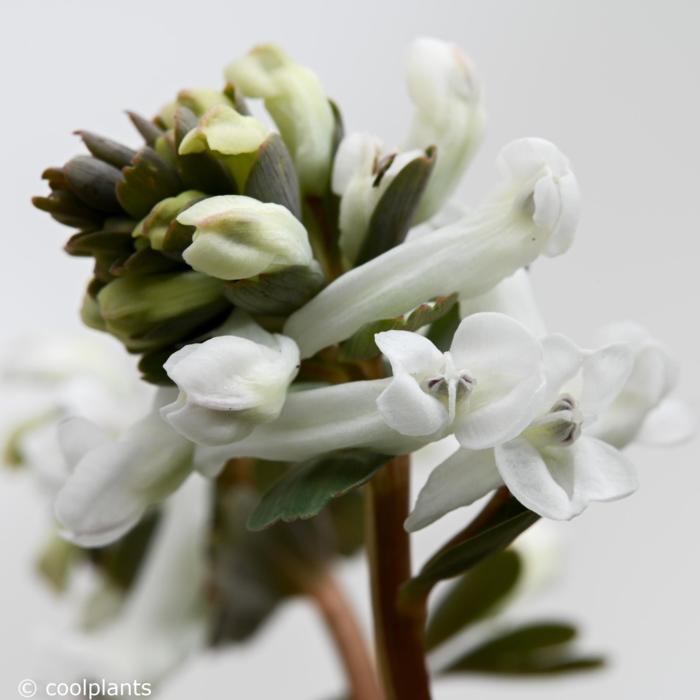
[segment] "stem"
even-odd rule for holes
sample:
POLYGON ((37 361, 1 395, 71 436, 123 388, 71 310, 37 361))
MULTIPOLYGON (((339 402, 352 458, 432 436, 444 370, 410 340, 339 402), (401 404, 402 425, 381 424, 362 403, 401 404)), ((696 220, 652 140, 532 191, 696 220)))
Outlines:
POLYGON ((354 700, 383 700, 383 696, 374 666, 368 650, 361 630, 347 600, 330 572, 325 571, 307 591, 316 604, 335 643, 336 648, 344 667, 354 700))
POLYGON ((402 523, 408 515, 409 502, 410 462, 407 454, 395 458, 379 471, 368 484, 368 509, 367 545, 370 570, 376 646, 379 665, 388 700, 430 700, 430 692, 423 645, 423 634, 425 618, 424 610, 400 611, 398 605, 398 595, 402 584, 411 577, 410 541, 402 523))

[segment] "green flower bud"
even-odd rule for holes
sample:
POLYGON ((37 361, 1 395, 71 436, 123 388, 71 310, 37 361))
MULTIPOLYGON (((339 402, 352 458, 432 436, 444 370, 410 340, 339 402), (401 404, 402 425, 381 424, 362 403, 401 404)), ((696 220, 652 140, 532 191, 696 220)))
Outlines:
POLYGON ((212 277, 227 280, 245 279, 261 274, 278 272, 293 266, 311 266, 314 262, 306 228, 284 207, 271 203, 263 203, 250 197, 237 195, 223 195, 206 199, 193 205, 176 218, 179 223, 196 227, 191 245, 183 251, 183 258, 191 267, 212 277))
POLYGON ((307 67, 297 64, 278 47, 273 45, 263 45, 255 48, 245 56, 229 65, 225 72, 226 78, 235 84, 246 96, 264 99, 265 106, 275 122, 295 164, 302 189, 309 194, 322 195, 328 187, 333 151, 335 120, 330 103, 316 74, 307 67))
POLYGON ((96 296, 100 314, 108 331, 121 339, 130 351, 141 351, 158 347, 175 342, 190 335, 198 328, 206 325, 228 308, 228 304, 222 295, 222 286, 220 282, 198 272, 185 272, 147 276, 133 275, 115 279, 102 288, 96 296))
POLYGON ((134 238, 146 237, 154 250, 163 250, 163 242, 171 224, 180 213, 194 203, 206 197, 206 195, 195 190, 188 190, 176 196, 167 198, 156 204, 148 215, 137 225, 132 234, 134 238))
POLYGON ((183 156, 196 153, 211 152, 217 155, 219 159, 232 174, 240 189, 242 189, 260 147, 268 137, 269 131, 260 121, 253 117, 241 115, 230 106, 218 105, 213 107, 201 117, 196 127, 186 134, 179 146, 179 154, 183 156))

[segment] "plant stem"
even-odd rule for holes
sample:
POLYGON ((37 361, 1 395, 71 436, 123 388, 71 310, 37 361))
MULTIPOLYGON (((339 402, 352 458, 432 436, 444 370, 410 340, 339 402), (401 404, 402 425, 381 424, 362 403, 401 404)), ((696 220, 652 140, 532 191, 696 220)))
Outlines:
POLYGON ((316 604, 335 643, 336 648, 344 667, 354 700, 384 700, 375 668, 357 620, 347 600, 330 572, 326 571, 316 578, 307 591, 316 604))
POLYGON ((424 610, 400 611, 398 605, 398 595, 402 584, 411 577, 410 540, 403 526, 409 508, 410 458, 406 454, 395 458, 380 470, 368 484, 368 514, 367 542, 370 571, 376 647, 379 665, 387 700, 430 700, 430 692, 423 645, 424 610))

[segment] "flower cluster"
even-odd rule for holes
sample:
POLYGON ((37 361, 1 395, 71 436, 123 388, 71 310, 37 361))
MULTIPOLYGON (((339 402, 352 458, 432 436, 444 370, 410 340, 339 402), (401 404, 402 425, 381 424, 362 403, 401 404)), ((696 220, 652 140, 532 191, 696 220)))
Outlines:
POLYGON ((530 288, 531 265, 542 255, 559 256, 571 247, 580 215, 579 187, 567 157, 550 141, 524 137, 504 146, 497 161, 502 180, 484 201, 468 209, 451 199, 482 137, 485 117, 481 87, 471 62, 457 47, 434 39, 419 39, 409 48, 406 79, 414 111, 400 149, 388 147, 372 134, 345 133, 338 107, 327 97, 316 75, 274 46, 259 46, 227 68, 224 90, 184 90, 152 120, 129 115, 145 143, 135 150, 84 130, 79 133, 89 152, 44 173, 52 192, 33 203, 76 231, 65 246, 69 254, 94 257, 94 275, 87 288, 81 315, 88 326, 109 333, 141 357, 139 367, 146 381, 161 385, 144 416, 127 426, 106 424, 90 409, 60 412, 57 442, 64 471, 55 486, 55 514, 63 536, 83 547, 104 547, 125 535, 194 472, 211 479, 240 459, 295 463, 348 449, 381 456, 408 454, 436 440, 453 440, 454 452, 432 472, 404 526, 416 530, 504 485, 526 509, 550 519, 569 520, 592 503, 622 498, 636 489, 635 471, 622 450, 634 440, 663 443, 683 440, 695 427, 688 413, 671 395, 677 374, 668 352, 640 327, 630 323, 611 325, 586 349, 544 327, 530 288), (250 106, 260 98, 276 129, 253 116, 250 106))

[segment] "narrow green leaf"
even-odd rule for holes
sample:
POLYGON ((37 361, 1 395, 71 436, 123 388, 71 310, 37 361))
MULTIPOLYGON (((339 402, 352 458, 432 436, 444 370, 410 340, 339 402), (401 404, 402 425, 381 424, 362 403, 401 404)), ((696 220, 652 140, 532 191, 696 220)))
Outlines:
POLYGON ((396 330, 415 331, 440 319, 448 313, 452 307, 457 304, 457 293, 446 296, 436 298, 419 306, 407 314, 391 319, 383 319, 365 325, 341 345, 340 359, 344 361, 363 360, 371 359, 381 353, 373 340, 376 333, 389 330, 396 330))
POLYGON ((279 521, 289 522, 299 519, 308 519, 318 514, 332 499, 342 495, 366 483, 379 468, 390 458, 386 456, 361 450, 344 450, 317 458, 298 465, 273 485, 263 496, 260 502, 248 521, 248 528, 255 531, 264 529, 279 521))
POLYGON ((298 178, 290 155, 284 143, 278 134, 272 133, 258 149, 257 158, 250 172, 246 182, 244 194, 267 203, 275 203, 286 207, 296 218, 301 219, 301 202, 298 178))
POLYGON ((445 669, 445 673, 457 673, 472 672, 513 675, 543 675, 597 669, 603 665, 604 659, 599 656, 576 657, 570 654, 570 644, 577 634, 575 627, 567 623, 555 622, 529 624, 496 636, 458 658, 445 669))
POLYGON ((280 272, 260 275, 253 278, 225 283, 224 290, 227 298, 236 306, 250 313, 275 315, 288 314, 300 307, 319 291, 324 282, 324 277, 319 267, 293 266, 280 272))
POLYGON ((425 639, 426 649, 431 650, 478 620, 483 618, 494 612, 514 588, 522 572, 522 563, 518 553, 510 549, 494 553, 474 567, 452 585, 439 601, 429 617, 425 639))
POLYGON ((355 264, 360 265, 380 255, 403 241, 409 229, 423 192, 427 184, 435 162, 436 149, 431 147, 425 151, 425 155, 415 159, 402 168, 388 187, 377 204, 371 217, 364 243, 355 264))
POLYGON ((131 111, 127 111, 128 117, 147 145, 152 146, 155 144, 159 137, 163 135, 164 131, 153 122, 131 111))

